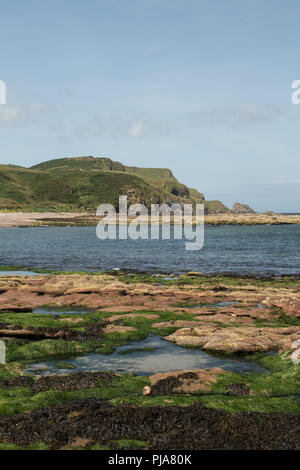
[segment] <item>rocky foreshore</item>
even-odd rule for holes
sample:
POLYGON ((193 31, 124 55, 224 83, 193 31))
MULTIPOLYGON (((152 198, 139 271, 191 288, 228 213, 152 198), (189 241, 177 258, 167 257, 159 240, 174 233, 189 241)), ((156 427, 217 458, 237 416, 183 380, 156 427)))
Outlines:
MULTIPOLYGON (((18 227, 53 226, 96 226, 100 219, 93 213, 72 213, 36 212, 32 213, 22 212, 0 212, 0 228, 18 227)), ((272 213, 247 213, 231 212, 229 213, 205 214, 205 223, 209 225, 263 225, 268 224, 272 225, 293 224, 300 224, 300 215, 288 215, 272 213)), ((145 223, 150 223, 150 219, 145 219, 145 223)))
MULTIPOLYGON (((127 282, 134 277, 116 272, 115 275, 107 274, 76 274, 40 276, 0 276, 0 335, 18 337, 34 335, 35 327, 33 318, 31 327, 26 321, 26 329, 22 326, 4 326, 5 312, 22 312, 25 320, 33 317, 28 314, 35 309, 46 305, 53 308, 66 307, 83 307, 101 312, 100 317, 104 322, 100 333, 136 331, 136 326, 122 324, 140 318, 150 321, 152 329, 158 333, 163 330, 172 329, 176 331, 165 338, 180 345, 191 345, 211 351, 227 353, 243 353, 291 350, 292 343, 300 338, 300 292, 285 288, 272 287, 272 280, 267 287, 257 286, 257 281, 248 279, 247 286, 239 285, 239 278, 232 280, 232 285, 226 286, 213 277, 199 277, 199 273, 189 273, 162 286, 163 278, 144 275, 153 282, 142 283, 143 275, 137 276, 138 282, 127 282), (161 311, 170 312, 170 319, 162 321, 161 311), (293 317, 297 321, 293 325, 293 317)), ((68 322, 81 327, 86 324, 85 318, 77 314, 75 318, 60 318, 64 328, 68 322)), ((42 338, 64 337, 58 327, 57 331, 40 331, 35 333, 42 338)), ((299 284, 291 279, 290 284, 299 284)))
MULTIPOLYGON (((299 432, 300 402, 300 366, 295 359, 295 347, 300 340, 300 284, 298 278, 265 279, 212 276, 207 277, 195 272, 178 277, 115 273, 51 273, 41 276, 0 276, 0 339, 6 344, 6 364, 0 365, 0 449, 19 448, 52 449, 300 449, 299 432), (111 355, 117 348, 149 337, 160 337, 183 348, 193 348, 196 353, 206 352, 217 357, 221 366, 170 371, 143 376, 125 373, 73 371, 69 358, 97 353, 111 355), (234 361, 242 360, 257 364, 252 372, 226 370, 226 361, 229 357, 234 361), (57 369, 64 369, 63 375, 47 375, 47 363, 56 364, 57 369), (30 368, 39 363, 42 370, 30 368)), ((152 348, 144 348, 145 358, 152 348)), ((136 350, 131 348, 125 353, 132 353, 136 350)))

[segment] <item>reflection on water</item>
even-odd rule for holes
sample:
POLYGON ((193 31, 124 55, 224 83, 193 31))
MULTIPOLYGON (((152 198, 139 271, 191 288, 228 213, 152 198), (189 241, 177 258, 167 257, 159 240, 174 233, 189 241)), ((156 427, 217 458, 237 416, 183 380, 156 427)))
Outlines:
POLYGON ((228 302, 224 301, 225 302, 220 302, 208 304, 204 304, 194 305, 189 308, 194 309, 201 307, 204 307, 219 308, 229 307, 235 304, 236 304, 240 303, 236 301, 230 301, 232 302, 226 301, 228 302))
POLYGON ((38 314, 45 314, 49 315, 50 314, 55 315, 76 314, 84 314, 94 311, 81 307, 63 307, 59 308, 53 307, 54 308, 48 307, 41 308, 37 308, 33 310, 33 313, 38 314))
POLYGON ((223 369, 238 372, 262 372, 265 370, 254 361, 247 361, 241 358, 224 358, 210 355, 203 351, 199 350, 182 348, 159 337, 150 337, 148 339, 117 348, 113 354, 107 355, 93 353, 63 361, 76 367, 71 370, 69 369, 58 368, 53 361, 34 364, 30 366, 27 372, 37 372, 43 375, 48 375, 52 373, 63 374, 68 374, 75 371, 86 372, 91 371, 108 370, 121 373, 134 373, 138 375, 149 375, 158 372, 174 371, 184 369, 197 369, 218 367, 222 367, 223 369), (120 354, 123 350, 138 349, 142 348, 156 348, 151 351, 136 351, 131 354, 120 354))

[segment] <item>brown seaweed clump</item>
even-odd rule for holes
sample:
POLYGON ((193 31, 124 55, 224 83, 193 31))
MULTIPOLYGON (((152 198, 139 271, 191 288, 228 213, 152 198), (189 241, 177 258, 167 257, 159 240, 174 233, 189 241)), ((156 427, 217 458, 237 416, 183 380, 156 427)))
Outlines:
POLYGON ((158 373, 150 376, 150 381, 152 386, 151 391, 151 395, 155 396, 188 394, 191 395, 203 395, 203 393, 207 393, 212 391, 212 385, 217 382, 218 375, 223 374, 225 370, 218 368, 212 369, 205 369, 178 371, 163 373, 158 373))
POLYGON ((197 380, 198 378, 197 374, 192 372, 186 372, 176 377, 174 376, 170 376, 155 383, 151 390, 151 395, 154 396, 172 395, 176 395, 180 394, 180 390, 179 390, 182 384, 182 381, 187 380, 197 380))
POLYGON ((78 331, 66 328, 42 327, 35 327, 25 328, 19 325, 13 325, 6 323, 0 323, 0 336, 9 336, 15 338, 20 338, 32 340, 34 341, 46 339, 62 339, 66 341, 75 341, 79 342, 92 341, 98 341, 104 338, 103 328, 110 324, 106 321, 100 321, 87 325, 84 329, 84 331, 78 331))
POLYGON ((17 387, 28 387, 34 395, 48 390, 65 391, 70 391, 95 388, 100 381, 110 384, 119 377, 118 375, 110 372, 83 372, 85 373, 75 372, 68 375, 59 376, 59 375, 44 376, 37 379, 36 380, 28 376, 20 376, 5 380, 0 381, 0 385, 2 388, 11 390, 17 387))
POLYGON ((251 394, 251 390, 250 389, 246 384, 242 383, 234 383, 228 385, 225 390, 228 395, 235 396, 248 396, 251 394))
POLYGON ((92 399, 57 405, 50 408, 42 408, 11 416, 0 416, 0 441, 12 443, 22 447, 39 442, 43 442, 52 449, 59 449, 77 442, 85 442, 86 446, 97 445, 109 445, 114 448, 114 441, 125 439, 134 439, 148 442, 148 449, 173 450, 202 450, 206 449, 225 450, 300 449, 300 415, 276 413, 264 414, 253 412, 232 414, 224 411, 196 405, 184 407, 176 406, 163 407, 159 406, 140 407, 132 405, 113 406, 104 400, 92 399))

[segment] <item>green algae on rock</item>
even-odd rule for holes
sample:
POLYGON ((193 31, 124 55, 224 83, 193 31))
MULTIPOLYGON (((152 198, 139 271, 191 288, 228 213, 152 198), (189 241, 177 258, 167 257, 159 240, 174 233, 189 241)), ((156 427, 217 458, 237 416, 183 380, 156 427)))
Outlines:
MULTIPOLYGON (((102 273, 86 274, 60 274, 32 279, 20 277, 0 278, 1 299, 0 306, 1 338, 6 342, 8 364, 0 365, 0 438, 2 448, 78 448, 86 449, 155 448, 160 449, 179 448, 181 441, 186 449, 201 448, 296 448, 300 411, 299 396, 300 384, 300 366, 292 363, 291 356, 291 342, 299 336, 300 280, 295 278, 269 279, 257 279, 220 276, 210 277, 198 275, 158 280, 152 276, 102 273), (210 370, 184 370, 155 388, 151 382, 151 377, 100 371, 85 373, 69 371, 70 359, 89 353, 112 354, 117 347, 158 335, 162 336, 175 335, 187 324, 189 331, 201 331, 202 337, 217 339, 217 335, 223 335, 223 353, 244 352, 239 358, 252 364, 255 360, 264 369, 244 372, 229 370, 216 374, 210 370), (28 365, 43 360, 56 363, 66 375, 35 376, 28 373, 28 365), (87 311, 82 315, 68 311, 55 316, 55 312, 38 314, 19 310, 48 307, 58 309, 85 307, 87 311), (152 426, 157 426, 157 416, 166 423, 166 437, 154 435, 152 426), (196 432, 193 423, 206 422, 207 438, 196 432), (91 421, 91 429, 87 436, 81 435, 82 419, 91 421), (231 332, 243 339, 238 348, 229 345, 231 332), (113 431, 117 415, 125 431, 119 434, 113 431), (108 427, 101 437, 95 434, 102 422, 108 427), (267 347, 250 348, 254 337, 267 347), (185 433, 174 427, 174 420, 184 425, 185 433), (220 436, 216 435, 213 421, 218 419, 220 436), (152 389, 150 395, 143 395, 144 386, 152 389), (230 426, 230 436, 221 433, 230 426), (67 434, 68 438, 58 438, 60 432, 67 434), (150 426, 141 427, 145 420, 150 426), (24 430, 33 429, 33 434, 24 430), (38 430, 40 436, 33 435, 38 430)), ((156 351, 151 347, 137 348, 133 345, 119 351, 149 355, 156 351)), ((196 352, 203 348, 203 344, 197 344, 196 352)), ((227 361, 220 356, 220 363, 227 361)))

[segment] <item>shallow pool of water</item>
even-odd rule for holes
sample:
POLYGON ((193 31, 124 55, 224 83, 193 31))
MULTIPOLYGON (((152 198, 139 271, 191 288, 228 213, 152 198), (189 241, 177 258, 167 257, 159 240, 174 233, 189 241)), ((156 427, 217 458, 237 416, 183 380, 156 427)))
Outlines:
POLYGON ((63 307, 59 308, 53 307, 54 308, 48 307, 41 307, 33 310, 33 313, 38 314, 45 314, 49 315, 50 314, 54 315, 75 314, 84 314, 92 312, 93 311, 82 307, 63 307))
POLYGON ((63 360, 63 362, 75 366, 71 370, 67 368, 65 369, 57 366, 54 361, 48 361, 32 364, 27 370, 27 372, 36 373, 47 375, 54 373, 61 374, 68 374, 75 371, 80 372, 107 370, 122 373, 134 373, 138 375, 150 375, 159 372, 163 372, 187 369, 197 369, 218 367, 235 372, 262 372, 266 371, 256 361, 247 361, 241 358, 225 358, 211 355, 201 350, 182 348, 159 337, 150 337, 145 340, 133 343, 129 345, 119 347, 112 354, 108 355, 93 353, 71 359, 63 360), (135 349, 141 349, 144 348, 155 348, 151 351, 135 351, 130 354, 119 354, 126 350, 135 349))
POLYGON ((38 273, 33 271, 29 271, 23 270, 25 271, 20 270, 12 271, 13 270, 4 271, 6 270, 2 271, 0 269, 0 276, 34 276, 49 275, 46 273, 38 273))
POLYGON ((220 308, 229 307, 233 305, 238 304, 238 302, 236 301, 227 302, 226 301, 222 302, 219 302, 215 303, 194 305, 189 308, 194 309, 202 307, 220 308))

